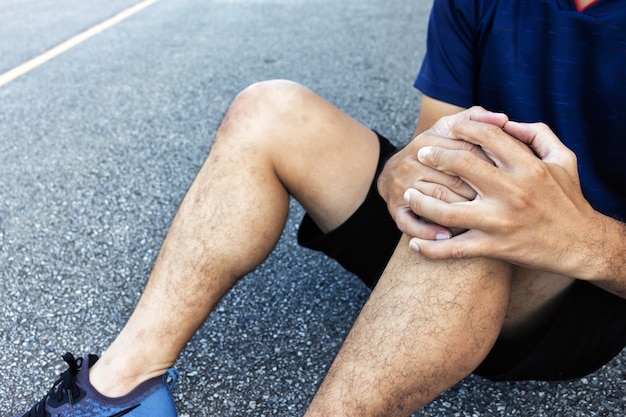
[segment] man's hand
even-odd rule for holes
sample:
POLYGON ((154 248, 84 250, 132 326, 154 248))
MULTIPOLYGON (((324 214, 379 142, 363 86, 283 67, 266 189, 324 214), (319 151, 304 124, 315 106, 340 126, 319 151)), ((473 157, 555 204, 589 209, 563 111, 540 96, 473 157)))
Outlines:
POLYGON ((447 173, 419 162, 417 158, 418 151, 425 146, 433 146, 472 153, 479 159, 488 160, 479 146, 472 143, 450 138, 451 134, 457 125, 466 121, 476 121, 493 124, 501 129, 508 120, 505 115, 489 112, 479 107, 474 107, 454 115, 442 118, 429 129, 415 137, 410 143, 387 162, 377 184, 379 193, 387 203, 389 212, 400 230, 406 234, 424 239, 447 239, 453 234, 449 229, 421 219, 412 212, 406 199, 406 191, 410 188, 417 188, 426 194, 447 202, 459 202, 473 200, 476 195, 475 191, 456 175, 447 173))
POLYGON ((480 146, 495 166, 465 149, 457 149, 436 145, 420 148, 417 161, 452 177, 457 176, 476 191, 476 197, 469 202, 444 201, 415 188, 407 191, 412 211, 439 224, 469 230, 455 237, 444 240, 429 240, 418 237, 411 240, 411 246, 427 257, 436 258, 466 258, 484 256, 501 259, 523 266, 555 272, 581 279, 602 257, 596 258, 598 246, 604 246, 603 237, 608 225, 605 217, 593 209, 583 196, 580 186, 575 155, 543 124, 526 124, 506 122, 502 129, 466 119, 451 126, 450 137, 480 146), (529 145, 535 154, 526 151, 529 145))

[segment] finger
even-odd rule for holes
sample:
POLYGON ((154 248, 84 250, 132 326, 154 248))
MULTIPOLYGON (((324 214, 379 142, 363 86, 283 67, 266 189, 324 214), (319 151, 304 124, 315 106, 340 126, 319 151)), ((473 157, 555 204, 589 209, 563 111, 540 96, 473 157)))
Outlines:
POLYGON ((485 256, 485 246, 482 242, 481 236, 473 230, 449 239, 441 240, 428 240, 415 237, 410 240, 410 248, 431 259, 465 259, 485 256))
POLYGON ((470 142, 451 136, 444 138, 427 131, 420 135, 422 140, 420 141, 426 144, 423 146, 432 146, 444 148, 452 150, 463 150, 471 153, 485 161, 493 164, 493 161, 488 157, 480 146, 470 142))
POLYGON ((476 229, 481 230, 485 229, 485 224, 484 215, 473 201, 456 203, 447 203, 424 194, 415 189, 408 189, 405 194, 405 198, 412 212, 419 217, 428 219, 433 222, 449 229, 455 228, 462 229, 476 229))
POLYGON ((492 124, 499 127, 503 127, 508 120, 507 116, 501 113, 494 113, 486 110, 478 105, 471 108, 453 115, 447 116, 442 118, 432 126, 432 130, 445 137, 449 136, 451 131, 455 128, 456 125, 465 121, 473 120, 475 121, 492 124))
POLYGON ((409 236, 425 240, 433 240, 446 239, 450 238, 452 234, 448 229, 437 224, 425 221, 416 216, 408 207, 405 207, 397 211, 396 218, 396 222, 398 229, 409 236))
POLYGON ((507 170, 520 165, 523 161, 523 158, 534 155, 528 146, 497 126, 473 121, 466 121, 468 122, 459 123, 451 133, 451 137, 463 140, 474 144, 480 146, 487 156, 500 168, 507 170))
POLYGON ((418 159, 422 164, 443 172, 453 177, 457 176, 480 194, 489 189, 493 190, 502 188, 500 179, 503 174, 503 172, 489 163, 468 152, 451 150, 429 146, 421 149, 418 153, 418 159))
POLYGON ((443 200, 449 202, 467 200, 473 200, 476 196, 476 191, 458 176, 445 173, 427 165, 428 171, 423 171, 421 176, 415 180, 411 186, 419 190, 423 190, 424 193, 443 200))
MULTIPOLYGON (((465 184, 471 191, 471 195, 468 197, 464 195, 458 194, 446 186, 436 183, 421 181, 415 183, 413 188, 428 196, 450 203, 473 200, 476 196, 476 192, 470 187, 465 184)), ((447 176, 451 178, 457 178, 459 177, 453 177, 447 176)), ((463 181, 459 178, 459 181, 463 181)))
POLYGON ((475 106, 469 109, 470 116, 470 120, 494 125, 503 128, 509 119, 507 115, 503 113, 496 113, 488 111, 483 108, 479 106, 475 106))
POLYGON ((455 150, 465 150, 473 152, 478 155, 482 151, 479 146, 472 143, 463 141, 449 136, 449 131, 445 136, 441 135, 432 129, 430 129, 423 132, 414 139, 418 141, 418 146, 435 146, 455 150))

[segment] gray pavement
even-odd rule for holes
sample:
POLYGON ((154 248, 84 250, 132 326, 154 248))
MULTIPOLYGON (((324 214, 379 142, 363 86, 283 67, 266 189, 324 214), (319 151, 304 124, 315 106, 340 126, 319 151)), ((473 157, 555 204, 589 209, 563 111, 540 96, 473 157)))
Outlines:
MULTIPOLYGON (((0 303, 5 309, 0 321, 0 416, 24 410, 43 395, 64 366, 60 357, 67 349, 77 354, 102 351, 120 330, 137 301, 167 228, 188 186, 206 156, 219 121, 235 93, 254 81, 285 77, 307 85, 361 121, 402 143, 409 137, 418 114, 418 95, 411 85, 423 54, 429 1, 375 0, 164 0, 0 89, 0 303)), ((268 261, 236 286, 189 344, 176 365, 182 373, 175 395, 180 416, 301 416, 368 293, 358 280, 324 257, 298 247, 294 239, 301 210, 295 203, 283 237, 268 261)), ((470 376, 415 416, 623 416, 626 402, 624 352, 603 369, 579 381, 556 383, 531 382, 494 383, 470 376)), ((0 73, 133 4, 131 0, 78 2, 79 1, 9 1, 0 3, 0 73)))

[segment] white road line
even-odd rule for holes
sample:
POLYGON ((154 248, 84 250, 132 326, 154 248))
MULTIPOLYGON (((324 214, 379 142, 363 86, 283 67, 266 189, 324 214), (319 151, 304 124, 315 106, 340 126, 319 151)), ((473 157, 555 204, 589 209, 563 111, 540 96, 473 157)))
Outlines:
POLYGON ((120 22, 128 18, 160 0, 145 0, 137 4, 98 24, 73 37, 32 59, 0 75, 0 87, 1 87, 63 53, 120 22))

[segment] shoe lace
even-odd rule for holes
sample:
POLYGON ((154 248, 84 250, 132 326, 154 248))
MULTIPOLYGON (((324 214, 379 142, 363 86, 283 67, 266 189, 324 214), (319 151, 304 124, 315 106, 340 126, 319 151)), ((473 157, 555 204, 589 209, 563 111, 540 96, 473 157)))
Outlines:
POLYGON ((80 396, 80 390, 76 383, 76 377, 82 364, 82 358, 75 359, 71 353, 68 352, 63 355, 63 360, 69 365, 69 369, 63 372, 43 399, 32 407, 30 411, 23 415, 23 417, 45 417, 49 416, 45 409, 48 400, 52 399, 59 403, 63 402, 64 398, 67 398, 67 402, 72 406, 75 400, 80 396))

